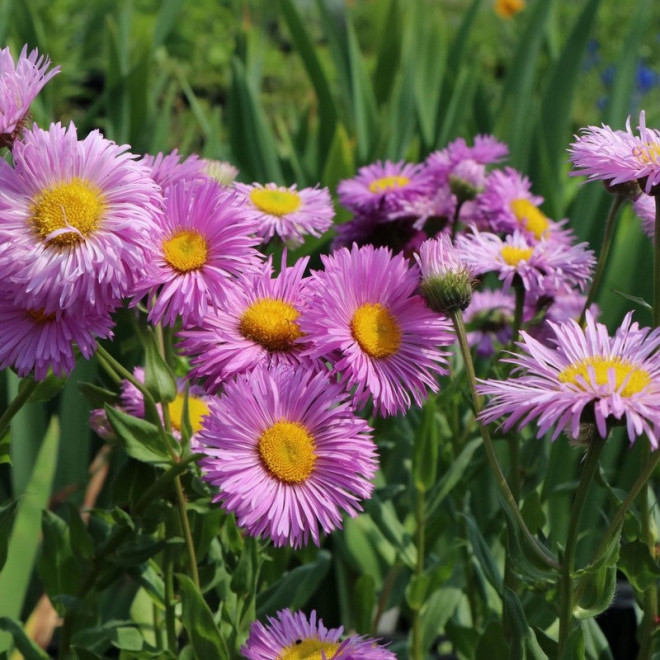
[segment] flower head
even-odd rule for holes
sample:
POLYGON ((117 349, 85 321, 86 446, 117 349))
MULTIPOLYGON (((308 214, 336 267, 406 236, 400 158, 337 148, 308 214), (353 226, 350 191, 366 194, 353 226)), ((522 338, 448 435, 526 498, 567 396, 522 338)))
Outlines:
POLYGON ((297 191, 295 185, 288 188, 271 183, 263 185, 257 183, 250 185, 235 183, 233 188, 244 195, 246 207, 255 222, 257 232, 265 243, 276 235, 289 246, 294 247, 301 245, 307 235, 318 237, 331 226, 334 215, 334 208, 327 188, 305 188, 297 191))
POLYGON ((217 305, 223 299, 229 279, 243 272, 249 272, 257 267, 259 256, 255 246, 259 242, 254 233, 254 224, 244 209, 241 197, 211 180, 206 179, 198 181, 183 181, 170 186, 165 202, 165 211, 154 224, 148 246, 149 256, 142 277, 132 292, 137 299, 148 293, 151 297, 149 316, 151 322, 173 325, 179 316, 185 325, 200 323, 210 306, 217 305))
POLYGON ((434 190, 433 180, 429 176, 425 166, 402 162, 380 161, 360 168, 357 175, 353 178, 341 181, 337 187, 337 193, 341 204, 354 213, 364 214, 374 214, 381 221, 387 221, 400 216, 404 206, 418 198, 430 195, 434 190))
POLYGON ((0 147, 11 147, 22 131, 24 120, 29 111, 30 104, 48 81, 61 71, 59 65, 48 71, 51 63, 49 58, 38 53, 37 49, 32 50, 29 55, 25 44, 15 64, 8 47, 0 50, 0 147))
POLYGON ((164 189, 182 180, 201 179, 205 178, 205 162, 196 155, 192 154, 185 159, 176 148, 173 151, 164 155, 161 151, 155 156, 148 154, 143 156, 140 162, 149 168, 152 177, 161 188, 164 189))
POLYGON ((209 177, 215 180, 222 185, 231 187, 239 173, 239 170, 229 162, 210 159, 202 159, 204 173, 209 177))
POLYGON ((179 333, 182 339, 177 348, 191 357, 191 377, 204 379, 207 390, 214 392, 220 388, 223 382, 239 373, 250 371, 258 365, 269 367, 281 362, 292 365, 307 361, 301 355, 304 344, 299 341, 302 335, 297 321, 304 304, 306 281, 303 276, 309 258, 300 259, 291 267, 286 266, 286 252, 283 256, 280 273, 273 278, 271 258, 264 264, 259 271, 239 278, 226 286, 224 300, 205 316, 197 327, 191 327, 179 333))
POLYGON ((313 610, 309 618, 301 611, 295 613, 285 609, 278 612, 276 617, 267 617, 267 626, 260 622, 253 623, 246 644, 242 647, 241 652, 246 660, 331 660, 396 660, 396 656, 373 640, 357 635, 351 635, 341 642, 343 627, 326 629, 321 619, 317 619, 316 612, 313 610))
POLYGON ((490 380, 481 382, 479 393, 492 396, 480 418, 487 423, 508 415, 503 427, 506 431, 518 423, 522 427, 535 419, 538 424, 538 438, 553 428, 552 440, 563 430, 574 439, 578 438, 581 423, 594 423, 601 437, 605 438, 611 424, 625 424, 630 442, 643 433, 647 435, 652 446, 657 449, 660 430, 660 356, 656 351, 660 343, 660 329, 640 328, 629 312, 613 336, 587 312, 585 330, 572 320, 559 324, 550 323, 555 335, 553 348, 544 345, 521 331, 520 354, 507 359, 514 367, 511 377, 505 381, 490 380))
POLYGON ((415 295, 419 282, 419 270, 410 267, 402 255, 392 256, 390 250, 367 245, 360 248, 354 245, 351 250, 343 248, 328 256, 322 255, 324 270, 314 273, 310 288, 311 300, 301 315, 300 326, 311 346, 304 352, 311 357, 330 359, 333 363, 333 371, 342 375, 348 388, 354 388, 356 406, 364 405, 371 394, 376 411, 383 414, 395 414, 410 408, 411 400, 420 405, 428 390, 437 391, 436 375, 446 373, 445 355, 439 347, 453 342, 447 320, 428 309, 420 296, 415 295))
POLYGON ((477 355, 481 357, 489 357, 494 354, 497 345, 505 345, 510 341, 514 319, 515 305, 515 299, 511 293, 504 293, 499 290, 474 291, 470 304, 464 311, 463 318, 468 331, 467 336, 469 344, 476 347, 477 355))
POLYGON ((0 268, 10 276, 28 305, 49 314, 76 307, 103 312, 120 304, 145 264, 145 243, 163 203, 160 190, 144 167, 136 163, 127 146, 119 146, 94 131, 83 140, 78 140, 75 126, 71 124, 67 129, 56 123, 47 132, 35 126, 24 134, 23 140, 15 143, 13 152, 14 168, 0 160, 0 268))
POLYGON ((361 508, 360 501, 370 496, 373 488, 371 481, 377 469, 376 452, 368 424, 355 414, 345 391, 324 372, 314 372, 302 366, 279 365, 270 369, 259 367, 226 383, 221 396, 210 401, 210 414, 199 436, 205 457, 201 462, 204 479, 220 489, 214 501, 220 501, 225 509, 236 514, 238 525, 254 536, 267 536, 276 546, 287 545, 298 547, 312 539, 315 544, 320 544, 320 528, 327 533, 341 525, 341 511, 355 517, 361 508))
POLYGON ((603 180, 610 187, 629 182, 637 181, 646 193, 653 194, 655 188, 660 182, 660 130, 646 127, 645 112, 641 110, 638 127, 639 135, 634 135, 628 118, 625 131, 613 130, 605 124, 601 127, 589 126, 581 131, 569 148, 570 156, 575 168, 574 174, 587 176, 589 180, 603 180))

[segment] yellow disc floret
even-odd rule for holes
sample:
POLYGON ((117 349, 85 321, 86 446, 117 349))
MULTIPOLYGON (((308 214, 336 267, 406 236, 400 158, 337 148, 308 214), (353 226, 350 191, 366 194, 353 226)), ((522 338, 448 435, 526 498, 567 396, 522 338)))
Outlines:
POLYGON ((500 251, 501 256, 508 265, 513 266, 517 266, 520 262, 529 260, 533 253, 533 248, 520 248, 512 246, 504 246, 500 251))
POLYGON ((298 209, 302 203, 301 197, 297 191, 285 190, 261 189, 257 188, 250 192, 249 198, 257 208, 265 213, 279 217, 292 213, 298 209))
POLYGON ((282 649, 276 660, 321 660, 324 658, 331 660, 335 654, 340 645, 339 643, 324 642, 317 639, 309 638, 302 640, 297 640, 292 644, 282 649))
POLYGON ((646 143, 642 146, 638 146, 633 149, 633 155, 636 157, 645 165, 651 164, 656 165, 660 164, 660 143, 646 143))
POLYGON ((239 324, 239 331, 245 337, 261 345, 270 351, 286 351, 291 349, 296 339, 303 335, 296 322, 300 312, 292 305, 279 299, 267 298, 262 298, 251 304, 241 316, 239 324))
POLYGON ((373 193, 383 193, 389 190, 405 187, 410 181, 408 177, 397 175, 393 175, 389 176, 385 176, 374 180, 369 184, 369 190, 373 193))
POLYGON ((545 235, 550 226, 548 218, 540 210, 540 209, 527 199, 520 198, 511 201, 510 207, 517 220, 525 229, 534 234, 535 238, 539 240, 545 235))
POLYGON ((312 473, 316 459, 314 438, 301 423, 282 420, 275 423, 261 434, 258 443, 258 449, 261 460, 269 473, 284 483, 299 483, 305 481, 312 473))
MULTIPOLYGON (((202 417, 209 414, 209 407, 201 398, 189 395, 188 400, 188 411, 190 423, 193 433, 199 432, 202 427, 202 417)), ((184 395, 178 392, 175 399, 169 403, 169 409, 172 428, 181 432, 184 408, 184 395)))
POLYGON ((34 199, 30 209, 32 223, 39 236, 47 242, 60 246, 68 246, 76 244, 84 240, 99 226, 105 207, 104 197, 99 189, 90 182, 77 177, 68 182, 59 183, 41 191, 34 199))
POLYGON ((353 314, 350 324, 352 335, 364 352, 374 358, 386 358, 396 353, 400 347, 402 334, 401 329, 397 320, 386 307, 379 303, 373 304, 367 303, 360 306, 353 314))
POLYGON ((178 272, 183 273, 198 269, 206 264, 208 251, 208 245, 204 236, 195 230, 186 230, 180 229, 163 242, 163 252, 165 260, 178 272))
POLYGON ((648 372, 635 366, 627 360, 617 357, 604 358, 597 356, 593 356, 572 364, 561 371, 558 376, 559 383, 571 383, 585 391, 585 383, 600 386, 609 384, 610 372, 614 372, 615 388, 623 397, 629 397, 643 390, 652 382, 648 372), (594 375, 595 383, 590 375, 591 369, 594 375))

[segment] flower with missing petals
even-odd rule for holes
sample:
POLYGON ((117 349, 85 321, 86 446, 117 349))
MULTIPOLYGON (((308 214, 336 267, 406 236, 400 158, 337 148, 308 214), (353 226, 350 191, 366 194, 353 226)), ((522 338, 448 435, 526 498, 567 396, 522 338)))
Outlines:
POLYGON ((250 185, 235 183, 233 188, 245 196, 245 204, 249 214, 253 218, 257 232, 265 243, 277 236, 290 247, 300 246, 308 235, 319 237, 331 226, 334 215, 334 208, 327 188, 305 188, 297 191, 295 184, 289 188, 270 183, 265 185, 255 184, 250 185))
POLYGON ((310 538, 319 546, 321 529, 326 533, 341 526, 343 511, 354 518, 361 509, 361 500, 369 497, 373 489, 372 480, 377 469, 376 450, 367 421, 356 415, 343 388, 324 372, 314 372, 303 366, 292 367, 282 364, 271 368, 259 367, 226 383, 220 396, 210 401, 210 413, 199 436, 202 451, 206 456, 201 462, 204 480, 220 489, 213 501, 220 501, 225 510, 235 513, 238 525, 251 535, 269 537, 276 546, 289 545, 296 548, 307 544, 310 538))
POLYGON ((520 353, 505 360, 515 366, 507 381, 492 380, 482 381, 478 388, 481 394, 491 397, 480 417, 485 424, 507 416, 502 425, 505 432, 517 424, 522 427, 536 419, 538 426, 538 438, 552 429, 553 440, 564 430, 572 439, 578 439, 581 423, 595 424, 600 436, 605 438, 611 425, 625 425, 630 442, 645 432, 655 450, 660 436, 660 354, 656 351, 660 345, 660 329, 640 328, 629 312, 613 336, 587 312, 585 330, 572 320, 561 324, 550 323, 555 336, 550 348, 521 331, 520 353))
POLYGON ((302 611, 294 612, 285 609, 278 612, 276 617, 267 617, 267 625, 257 621, 251 625, 248 639, 240 651, 247 660, 397 660, 392 652, 381 646, 374 640, 358 635, 351 635, 341 642, 343 628, 326 628, 321 619, 317 619, 316 612, 312 611, 309 619, 302 611))
POLYGON ((356 406, 364 406, 371 395, 376 413, 390 415, 408 410, 413 401, 420 406, 429 391, 438 391, 437 375, 447 373, 445 353, 439 348, 454 342, 447 319, 431 311, 416 292, 419 284, 419 271, 401 255, 394 255, 387 249, 367 245, 360 248, 354 245, 351 250, 341 248, 329 256, 321 255, 324 270, 315 272, 309 285, 311 299, 300 317, 300 327, 310 345, 303 354, 332 361, 334 373, 341 374, 347 388, 354 389, 356 406))
POLYGON ((38 53, 37 49, 32 50, 28 55, 26 44, 22 49, 16 64, 8 48, 0 49, 0 147, 11 147, 16 139, 20 137, 30 105, 34 99, 48 81, 52 79, 60 70, 59 65, 48 71, 51 63, 49 58, 38 53))

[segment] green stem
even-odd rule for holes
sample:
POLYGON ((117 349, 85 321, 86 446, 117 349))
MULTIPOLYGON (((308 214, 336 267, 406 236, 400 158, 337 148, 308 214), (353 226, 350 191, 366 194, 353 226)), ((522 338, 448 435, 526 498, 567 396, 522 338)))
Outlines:
MULTIPOLYGON (((416 505, 415 510, 417 543, 417 559, 414 572, 416 578, 421 578, 424 569, 425 541, 425 522, 424 509, 425 491, 421 488, 416 488, 416 505)), ((412 656, 414 660, 423 660, 422 637, 420 609, 416 607, 413 611, 413 651, 412 656)))
POLYGON ((620 195, 615 195, 613 199, 607 216, 603 240, 592 282, 579 320, 580 325, 584 324, 586 312, 596 298, 609 256, 610 249, 613 242, 616 218, 621 207, 626 200, 626 198, 620 195))
POLYGON ((512 335, 509 344, 510 351, 514 348, 519 336, 520 330, 522 326, 525 298, 525 288, 521 279, 517 275, 514 279, 515 303, 514 320, 512 330, 512 335))
MULTIPOLYGON (((507 502, 520 531, 537 557, 548 566, 559 571, 561 566, 549 550, 538 541, 530 532, 522 516, 517 502, 510 489, 497 458, 493 443, 486 425, 479 423, 484 447, 488 461, 503 499, 507 502)), ((454 326, 463 358, 468 379, 475 412, 477 416, 482 410, 481 396, 476 392, 476 376, 461 312, 457 311, 450 315, 454 326)))
POLYGON ((573 578, 579 526, 587 494, 595 473, 598 468, 599 458, 606 441, 596 436, 589 444, 580 480, 572 503, 569 520, 569 524, 564 555, 562 563, 560 579, 560 601, 559 626, 558 659, 564 658, 567 641, 571 631, 574 605, 573 578))
POLYGON ((174 597, 174 572, 172 551, 172 547, 166 547, 164 553, 164 588, 165 610, 165 622, 167 637, 168 648, 175 656, 177 650, 176 645, 177 641, 175 620, 174 597))
POLYGON ((39 382, 32 379, 31 380, 21 381, 25 384, 21 387, 19 386, 18 392, 14 398, 9 404, 0 418, 0 437, 4 436, 8 429, 13 418, 28 401, 30 397, 37 387, 39 382))
POLYGON ((460 212, 463 202, 459 200, 456 205, 455 211, 452 222, 451 235, 451 240, 453 244, 457 233, 459 221, 460 212))

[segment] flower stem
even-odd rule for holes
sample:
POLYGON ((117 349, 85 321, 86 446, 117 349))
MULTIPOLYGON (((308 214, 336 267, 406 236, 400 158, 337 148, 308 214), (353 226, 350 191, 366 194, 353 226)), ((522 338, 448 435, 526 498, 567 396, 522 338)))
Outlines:
MULTIPOLYGON (((414 572, 416 578, 420 578, 423 573, 424 567, 425 543, 425 517, 424 513, 425 495, 424 489, 420 488, 416 488, 415 508, 416 530, 417 559, 414 572)), ((413 649, 412 656, 413 660, 423 660, 421 621, 420 613, 421 609, 416 607, 413 611, 413 649)))
POLYGON ((559 638, 558 647, 558 658, 563 658, 565 653, 567 641, 571 630, 575 597, 573 590, 573 574, 580 520, 588 491, 599 463, 599 459, 606 441, 597 436, 590 441, 585 458, 584 466, 571 508, 565 550, 561 568, 560 585, 559 638))
MULTIPOLYGON (((523 518, 517 502, 510 489, 497 458, 487 425, 480 423, 480 428, 484 447, 489 464, 494 475, 501 495, 508 505, 511 512, 515 519, 519 529, 536 556, 549 567, 559 571, 561 566, 551 552, 534 537, 529 530, 523 518)), ((463 358, 468 379, 475 412, 477 416, 482 410, 481 398, 476 389, 476 376, 462 316, 459 310, 450 315, 454 326, 463 358)))
POLYGON ((32 380, 24 381, 24 386, 19 388, 17 394, 9 404, 0 418, 0 438, 4 435, 9 428, 10 423, 13 418, 27 402, 38 385, 38 381, 32 380))
POLYGON ((615 225, 615 221, 619 211, 626 199, 623 195, 615 195, 613 199, 607 216, 604 234, 596 268, 592 281, 584 306, 579 319, 579 324, 583 325, 585 320, 586 312, 595 299, 598 292, 613 241, 615 225))

